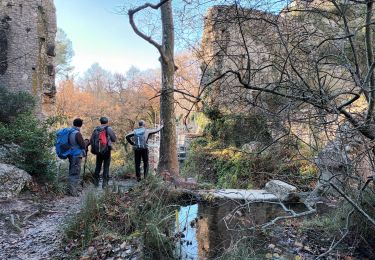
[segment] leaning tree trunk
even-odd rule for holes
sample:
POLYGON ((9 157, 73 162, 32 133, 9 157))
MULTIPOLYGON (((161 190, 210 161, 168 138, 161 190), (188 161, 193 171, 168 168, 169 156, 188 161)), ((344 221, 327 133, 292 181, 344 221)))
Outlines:
POLYGON ((160 117, 164 124, 164 128, 161 132, 160 155, 159 162, 159 172, 166 171, 173 175, 179 175, 179 167, 177 153, 177 147, 176 124, 174 108, 174 75, 175 71, 174 56, 174 30, 171 1, 168 1, 161 6, 162 32, 163 37, 162 40, 162 47, 164 55, 164 59, 160 59, 162 70, 162 90, 160 102, 160 107, 161 113, 160 117))

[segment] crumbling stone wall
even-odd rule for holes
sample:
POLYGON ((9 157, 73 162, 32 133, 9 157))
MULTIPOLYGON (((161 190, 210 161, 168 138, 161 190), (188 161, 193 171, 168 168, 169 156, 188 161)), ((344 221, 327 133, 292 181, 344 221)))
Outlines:
MULTIPOLYGON (((242 77, 252 85, 262 86, 268 83, 272 73, 271 69, 264 69, 260 70, 264 65, 264 61, 269 59, 269 47, 266 42, 274 39, 277 34, 274 27, 260 19, 268 19, 272 20, 276 18, 271 14, 251 9, 243 9, 239 10, 232 6, 219 5, 209 9, 205 17, 205 23, 202 41, 202 54, 203 68, 202 83, 206 84, 230 70, 232 70, 240 73, 242 77), (252 76, 248 75, 250 70, 260 69, 258 73, 252 76), (244 19, 250 17, 253 19, 244 19)), ((240 112, 248 109, 249 101, 253 99, 253 92, 233 86, 240 85, 236 76, 230 73, 223 78, 210 86, 210 94, 206 101, 223 109, 230 109, 231 111, 240 112)))
MULTIPOLYGON (((205 103, 211 106, 217 107, 219 110, 238 114, 266 116, 265 109, 259 109, 260 106, 270 111, 278 111, 280 105, 283 105, 285 101, 265 93, 260 94, 256 91, 252 91, 242 87, 236 75, 227 72, 231 70, 238 72, 247 83, 254 86, 267 88, 268 84, 273 81, 274 76, 274 72, 271 67, 265 68, 266 61, 270 60, 270 54, 275 45, 269 43, 276 42, 277 32, 274 26, 264 20, 272 21, 277 19, 276 15, 253 9, 238 9, 234 6, 218 5, 210 8, 205 17, 205 22, 201 48, 202 68, 202 87, 206 89, 205 103), (205 88, 205 85, 214 81, 214 83, 205 88)), ((270 117, 267 120, 267 126, 273 138, 276 139, 285 134, 286 130, 283 126, 282 115, 278 118, 270 117)))
POLYGON ((55 54, 56 14, 53 0, 0 0, 0 85, 5 87, 12 91, 26 91, 36 97, 38 106, 38 111, 40 115, 46 115, 54 111, 56 89, 55 84, 55 71, 54 58, 55 54))

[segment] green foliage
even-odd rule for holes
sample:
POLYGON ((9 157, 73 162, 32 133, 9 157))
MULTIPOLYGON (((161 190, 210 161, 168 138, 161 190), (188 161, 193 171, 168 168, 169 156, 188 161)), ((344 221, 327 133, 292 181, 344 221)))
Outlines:
POLYGON ((71 61, 74 55, 74 52, 72 47, 72 43, 65 32, 60 28, 58 28, 56 38, 56 73, 58 77, 68 77, 71 72, 73 71, 73 67, 71 65, 71 61))
POLYGON ((66 238, 70 239, 71 238, 79 238, 82 246, 87 246, 91 241, 94 235, 95 229, 95 225, 98 221, 100 216, 100 201, 94 190, 89 190, 85 195, 84 203, 81 211, 76 215, 68 219, 64 231, 66 238))
POLYGON ((56 180, 56 171, 55 158, 51 149, 53 146, 53 135, 49 130, 51 121, 40 122, 32 112, 35 104, 33 97, 30 94, 22 92, 16 93, 9 93, 4 89, 0 89, 0 100, 1 104, 0 115, 0 145, 9 144, 15 144, 17 148, 10 151, 9 157, 9 161, 13 164, 34 176, 41 181, 47 181, 51 182, 56 180))
MULTIPOLYGON (((353 207, 348 201, 342 201, 336 208, 331 210, 325 214, 322 214, 314 218, 303 220, 300 231, 303 234, 313 234, 313 237, 319 237, 325 239, 319 243, 325 243, 328 248, 333 242, 339 240, 346 231, 349 232, 346 238, 336 249, 346 249, 350 247, 355 248, 362 247, 364 252, 373 252, 373 247, 375 240, 374 234, 375 228, 373 224, 353 207)), ((347 193, 363 211, 367 213, 370 217, 374 218, 375 214, 375 189, 372 187, 368 187, 359 197, 358 192, 347 193)), ((372 259, 375 255, 375 254, 367 256, 372 259)))
POLYGON ((85 202, 81 211, 77 214, 71 217, 66 224, 65 233, 65 241, 78 240, 80 249, 87 246, 105 233, 109 233, 124 240, 142 239, 144 247, 144 255, 142 259, 164 259, 173 258, 174 237, 166 235, 165 231, 170 229, 174 222, 174 206, 171 206, 173 197, 169 195, 169 189, 156 177, 150 176, 145 180, 140 183, 142 184, 133 188, 127 193, 116 193, 112 192, 108 189, 100 196, 95 195, 94 191, 89 191, 85 198, 85 202))
POLYGON ((262 154, 248 153, 235 147, 231 147, 222 149, 217 143, 208 141, 207 138, 198 138, 191 143, 187 158, 182 168, 182 175, 189 177, 196 177, 200 181, 212 183, 221 188, 238 188, 249 189, 257 187, 263 187, 268 180, 277 178, 292 184, 296 184, 304 190, 308 190, 317 173, 316 166, 305 160, 291 160, 293 152, 293 147, 283 146, 276 146, 272 147, 272 153, 265 150, 262 154))
POLYGON ((209 120, 204 113, 196 113, 194 116, 195 123, 197 124, 199 128, 204 129, 207 125, 209 122, 209 120))
POLYGON ((251 166, 252 168, 252 161, 248 158, 246 156, 242 156, 241 153, 234 153, 228 150, 224 150, 225 155, 219 156, 215 162, 215 168, 217 172, 218 179, 217 186, 221 188, 240 188, 249 189, 253 188, 251 166))
POLYGON ((225 115, 221 114, 218 110, 213 109, 205 111, 206 116, 212 121, 206 124, 205 133, 210 140, 211 141, 217 141, 220 147, 224 148, 229 146, 240 147, 243 145, 252 141, 259 141, 264 143, 268 143, 271 141, 271 137, 269 133, 265 118, 259 115, 249 115, 245 116, 241 115, 225 115))
MULTIPOLYGON (((264 115, 255 113, 243 114, 227 114, 216 107, 206 106, 203 111, 204 115, 200 120, 204 130, 204 137, 196 139, 189 148, 187 159, 184 163, 182 170, 182 174, 187 177, 197 177, 199 181, 210 182, 221 188, 243 188, 247 189, 256 187, 261 188, 268 180, 276 178, 298 186, 303 190, 309 190, 316 179, 318 171, 312 162, 308 161, 304 158, 313 158, 312 149, 303 143, 290 137, 286 137, 276 144, 272 144, 272 138, 267 123, 267 119, 264 115)), ((283 101, 268 95, 268 97, 275 107, 283 101)))
POLYGON ((0 144, 13 143, 18 145, 18 149, 10 154, 13 164, 44 181, 50 181, 54 178, 55 164, 54 165, 55 160, 50 148, 53 147, 53 138, 52 133, 47 130, 49 126, 45 123, 41 123, 38 119, 36 119, 32 113, 26 113, 19 115, 10 125, 0 124, 0 144))
POLYGON ((0 123, 8 124, 13 120, 19 115, 28 111, 30 111, 35 107, 35 102, 32 96, 26 92, 22 92, 12 93, 6 90, 6 88, 0 86, 0 123))
POLYGON ((256 247, 254 242, 254 238, 246 237, 245 237, 231 244, 229 248, 219 257, 216 259, 221 260, 253 260, 260 259, 264 258, 264 252, 256 252, 258 251, 254 249, 256 248, 261 248, 258 246, 256 247))
POLYGON ((151 175, 143 182, 143 185, 136 188, 132 191, 132 196, 133 200, 130 214, 130 218, 133 219, 133 227, 137 230, 143 231, 142 235, 145 249, 144 255, 145 259, 164 259, 173 258, 173 250, 174 242, 173 237, 166 235, 166 230, 169 230, 174 223, 175 215, 174 207, 169 204, 172 204, 168 187, 163 184, 159 179, 151 175))
POLYGON ((335 211, 328 214, 326 214, 310 219, 303 220, 300 230, 301 233, 307 232, 310 230, 318 230, 323 233, 325 237, 330 237, 336 233, 344 224, 344 222, 340 211, 335 211))
MULTIPOLYGON (((370 245, 374 245, 375 241, 374 232, 375 234, 375 228, 373 224, 366 218, 361 214, 359 212, 355 211, 353 215, 350 227, 351 231, 356 234, 370 245)), ((363 193, 357 200, 357 202, 366 213, 375 220, 375 189, 373 186, 367 188, 363 193)), ((347 211, 353 207, 347 203, 343 209, 347 209, 347 211)), ((374 255, 373 257, 375 257, 375 253, 374 255)))

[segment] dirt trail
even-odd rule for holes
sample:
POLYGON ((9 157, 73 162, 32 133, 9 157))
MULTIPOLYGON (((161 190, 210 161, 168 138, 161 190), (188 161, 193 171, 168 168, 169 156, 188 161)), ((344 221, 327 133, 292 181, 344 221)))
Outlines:
MULTIPOLYGON (((59 259, 64 258, 65 254, 63 247, 61 243, 63 236, 62 230, 64 221, 67 217, 79 211, 82 206, 84 195, 77 197, 67 196, 52 200, 36 198, 31 195, 25 196, 15 199, 0 201, 0 259, 15 260, 23 259, 21 260, 59 259), (11 225, 13 220, 15 225, 11 225)), ((131 179, 130 181, 116 182, 117 186, 123 191, 127 190, 135 184, 131 179)), ((100 187, 97 191, 101 192, 103 191, 100 187)))
POLYGON ((1 210, 0 231, 1 236, 0 241, 0 259, 44 259, 61 258, 65 255, 61 248, 62 230, 62 225, 64 220, 67 216, 80 210, 82 203, 82 196, 80 197, 64 197, 52 202, 45 201, 41 202, 35 202, 25 199, 9 200, 0 202, 1 210), (12 220, 12 215, 16 225, 22 229, 21 233, 16 227, 11 224, 12 220))

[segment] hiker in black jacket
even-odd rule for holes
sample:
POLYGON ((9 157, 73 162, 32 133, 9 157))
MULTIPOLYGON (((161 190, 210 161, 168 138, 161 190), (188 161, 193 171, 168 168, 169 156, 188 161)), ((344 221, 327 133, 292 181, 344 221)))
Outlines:
POLYGON ((148 145, 147 143, 149 136, 154 134, 160 131, 163 127, 162 124, 159 128, 153 129, 149 129, 145 128, 145 123, 142 119, 138 123, 139 127, 127 135, 126 136, 126 140, 133 146, 135 159, 135 164, 136 176, 138 183, 141 179, 141 175, 140 170, 141 159, 143 162, 144 174, 144 178, 146 178, 148 173, 148 145))
POLYGON ((102 187, 104 188, 107 186, 109 178, 109 169, 110 165, 111 157, 112 144, 117 140, 116 136, 112 128, 108 124, 108 117, 101 117, 100 120, 101 125, 95 128, 93 132, 90 140, 91 148, 91 152, 96 155, 96 165, 94 177, 94 185, 99 186, 100 172, 103 164, 103 182, 102 187), (105 141, 99 140, 104 136, 105 141), (102 131, 103 135, 100 134, 102 131))

